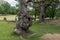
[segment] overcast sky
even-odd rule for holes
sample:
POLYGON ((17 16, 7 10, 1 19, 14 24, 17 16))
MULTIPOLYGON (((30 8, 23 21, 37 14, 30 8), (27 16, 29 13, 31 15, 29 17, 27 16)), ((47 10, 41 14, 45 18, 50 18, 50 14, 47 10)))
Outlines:
POLYGON ((3 0, 8 2, 13 6, 15 6, 17 2, 14 0, 3 0))

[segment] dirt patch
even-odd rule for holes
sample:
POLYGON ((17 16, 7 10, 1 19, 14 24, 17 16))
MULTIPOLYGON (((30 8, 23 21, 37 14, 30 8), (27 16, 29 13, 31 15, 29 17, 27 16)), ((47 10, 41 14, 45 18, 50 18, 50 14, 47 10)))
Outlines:
POLYGON ((40 40, 60 40, 60 34, 46 34, 41 37, 40 36, 40 40))
POLYGON ((53 20, 49 22, 46 23, 49 24, 54 24, 58 26, 60 26, 60 20, 53 20))

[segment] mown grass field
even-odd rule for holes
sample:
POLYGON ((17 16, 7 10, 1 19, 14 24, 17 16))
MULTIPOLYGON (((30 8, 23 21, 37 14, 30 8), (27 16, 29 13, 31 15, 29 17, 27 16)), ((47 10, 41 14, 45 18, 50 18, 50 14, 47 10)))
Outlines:
POLYGON ((16 15, 2 15, 1 17, 0 15, 0 20, 4 20, 4 18, 5 16, 7 20, 15 20, 16 15))
MULTIPOLYGON (((37 34, 33 36, 26 40, 39 40, 39 39, 43 34, 50 33, 60 33, 60 27, 58 27, 54 25, 44 24, 40 24, 37 22, 33 24, 30 28, 30 30, 36 33, 37 34)), ((9 22, 11 23, 7 22, 1 22, 0 20, 0 40, 20 40, 20 36, 12 35, 13 31, 13 27, 14 28, 16 23, 9 22)))
MULTIPOLYGON (((7 20, 16 20, 14 19, 19 17, 16 15, 0 15, 0 20, 4 20, 4 16, 7 20)), ((37 18, 36 20, 38 20, 37 18)), ((33 17, 34 19, 34 16, 33 17)))

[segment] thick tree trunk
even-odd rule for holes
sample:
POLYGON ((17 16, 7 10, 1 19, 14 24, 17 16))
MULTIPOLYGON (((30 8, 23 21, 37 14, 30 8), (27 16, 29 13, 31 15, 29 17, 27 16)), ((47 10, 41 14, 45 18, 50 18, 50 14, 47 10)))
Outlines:
POLYGON ((40 23, 44 23, 45 19, 44 20, 45 16, 45 4, 42 0, 41 3, 41 4, 40 8, 41 6, 40 11, 40 20, 39 18, 40 22, 40 23))
POLYGON ((28 15, 28 13, 26 9, 27 4, 26 6, 26 0, 19 0, 19 6, 20 12, 18 14, 18 21, 14 30, 14 33, 18 34, 29 33, 29 27, 31 26, 32 22, 31 16, 30 18, 28 15))

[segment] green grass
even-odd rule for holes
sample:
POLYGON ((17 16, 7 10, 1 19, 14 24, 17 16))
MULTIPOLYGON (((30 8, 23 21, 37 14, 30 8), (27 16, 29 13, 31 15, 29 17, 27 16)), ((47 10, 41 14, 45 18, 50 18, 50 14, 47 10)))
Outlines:
MULTIPOLYGON (((26 40, 34 40, 32 39, 37 40, 38 40, 40 36, 41 37, 43 34, 50 33, 60 33, 60 27, 56 27, 55 25, 43 24, 43 25, 38 23, 38 22, 34 24, 30 27, 31 28, 29 29, 37 34, 33 36, 26 40)), ((2 22, 0 22, 0 40, 20 40, 20 36, 12 35, 13 31, 14 26, 15 28, 15 23, 2 22)))

